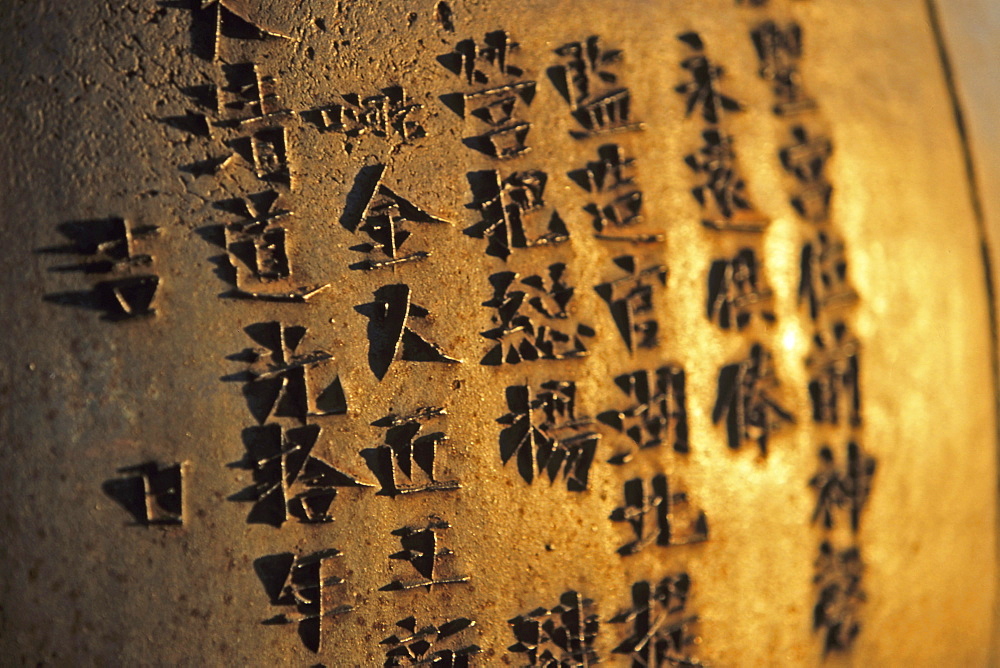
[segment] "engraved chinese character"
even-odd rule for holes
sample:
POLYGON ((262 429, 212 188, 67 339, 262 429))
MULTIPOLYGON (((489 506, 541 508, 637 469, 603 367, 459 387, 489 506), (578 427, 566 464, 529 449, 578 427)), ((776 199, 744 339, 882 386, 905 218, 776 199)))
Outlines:
POLYGON ((482 333, 483 337, 496 341, 496 345, 484 356, 482 363, 487 365, 516 364, 524 361, 572 359, 588 355, 583 339, 593 336, 593 329, 580 323, 574 329, 558 324, 568 319, 568 305, 575 290, 565 282, 565 263, 556 263, 549 266, 547 276, 533 275, 523 278, 514 272, 500 272, 490 277, 494 287, 494 297, 482 305, 496 309, 491 321, 497 326, 482 333))
POLYGON ((686 104, 685 112, 688 117, 698 109, 706 122, 714 124, 719 122, 724 111, 739 111, 743 108, 737 100, 719 91, 719 83, 724 73, 723 68, 712 63, 704 53, 704 43, 696 32, 680 34, 677 38, 690 48, 694 54, 681 61, 681 65, 690 75, 691 79, 674 87, 676 91, 685 96, 686 104))
POLYGON ((340 132, 350 137, 369 134, 382 138, 390 138, 397 137, 405 143, 426 136, 426 132, 419 117, 424 105, 413 103, 401 86, 391 86, 383 89, 380 93, 363 98, 359 95, 354 93, 342 95, 344 103, 325 106, 317 109, 301 112, 304 118, 311 119, 320 129, 340 132))
POLYGON ((803 50, 801 26, 794 22, 780 28, 774 21, 766 21, 755 28, 751 34, 760 64, 759 74, 762 79, 771 83, 776 102, 773 108, 774 114, 783 115, 797 113, 814 108, 816 104, 805 92, 799 68, 803 50))
POLYGON ((342 591, 346 581, 333 573, 331 561, 342 554, 336 549, 327 549, 303 556, 287 553, 271 555, 254 560, 254 568, 264 587, 272 606, 292 608, 291 612, 281 613, 263 622, 268 625, 296 624, 300 638, 304 646, 313 652, 321 650, 323 621, 328 617, 353 611, 353 605, 345 603, 333 604, 332 597, 342 591))
POLYGON ((642 370, 618 376, 614 382, 632 403, 627 409, 602 413, 598 417, 600 421, 612 427, 629 438, 634 445, 612 457, 609 461, 616 464, 625 463, 632 458, 634 448, 643 449, 667 445, 679 453, 687 453, 689 449, 687 415, 685 397, 685 373, 678 365, 662 366, 654 371, 642 370))
POLYGON ((290 36, 271 28, 264 28, 249 12, 245 3, 239 0, 195 0, 189 3, 176 3, 166 6, 185 6, 190 9, 192 17, 191 35, 192 39, 192 50, 198 57, 211 61, 218 61, 221 56, 220 52, 223 39, 253 40, 280 39, 291 40, 290 36))
POLYGON ((850 441, 847 446, 846 467, 838 466, 833 452, 827 445, 821 448, 819 454, 819 469, 809 482, 810 486, 816 491, 817 500, 812 518, 813 524, 818 522, 828 529, 834 528, 834 517, 836 512, 845 508, 849 511, 851 529, 856 533, 860 525, 861 514, 867 502, 877 464, 875 458, 866 453, 856 441, 850 441))
POLYGON ((244 429, 244 442, 247 450, 246 465, 253 470, 254 483, 239 500, 253 500, 254 505, 248 516, 248 522, 269 524, 279 527, 287 520, 294 518, 303 523, 326 523, 334 520, 329 510, 340 488, 371 486, 335 468, 312 453, 321 430, 316 424, 287 430, 277 423, 244 429))
POLYGON ((413 233, 407 228, 409 223, 438 224, 449 224, 445 220, 432 215, 396 193, 382 182, 386 166, 378 164, 369 176, 368 183, 352 194, 357 196, 359 211, 344 214, 344 223, 350 230, 365 233, 371 241, 351 248, 356 251, 376 256, 355 264, 351 268, 371 270, 422 260, 430 256, 432 252, 425 250, 408 252, 401 249, 413 233))
POLYGON ((793 143, 782 148, 779 153, 783 168, 797 180, 799 186, 791 199, 791 203, 800 216, 811 222, 823 222, 828 220, 833 189, 825 174, 826 165, 833 151, 830 139, 823 136, 810 135, 807 129, 801 126, 796 126, 791 129, 793 143))
POLYGON ((242 125, 248 124, 257 125, 263 120, 279 120, 288 116, 288 109, 282 105, 278 92, 278 85, 274 76, 265 74, 261 67, 254 63, 245 62, 222 65, 223 84, 214 90, 219 113, 224 121, 234 121, 242 125))
POLYGON ((321 349, 302 353, 297 352, 307 331, 305 327, 284 325, 277 320, 248 326, 245 330, 249 337, 261 347, 247 349, 231 358, 248 362, 247 373, 233 378, 247 381, 244 386, 244 394, 251 412, 261 425, 271 416, 292 417, 305 424, 308 418, 342 414, 347 412, 347 401, 339 374, 320 392, 315 392, 311 376, 318 368, 333 359, 333 354, 321 349))
POLYGON ((692 628, 699 618, 686 610, 691 587, 690 577, 684 572, 665 577, 655 584, 645 581, 636 582, 632 588, 633 607, 613 617, 609 622, 630 625, 630 636, 612 651, 618 654, 630 655, 632 668, 656 668, 672 666, 700 667, 704 665, 691 658, 689 649, 701 641, 692 628))
POLYGON ((856 300, 857 296, 847 276, 847 261, 844 242, 828 231, 821 231, 816 234, 815 238, 804 245, 801 254, 801 272, 799 288, 799 301, 808 303, 811 317, 815 320, 827 309, 850 303, 856 300))
POLYGON ((686 491, 672 491, 666 474, 657 474, 647 483, 641 478, 634 478, 624 484, 624 505, 614 510, 610 517, 611 521, 627 523, 636 537, 618 549, 619 554, 625 556, 634 555, 649 545, 674 546, 703 542, 708 539, 708 524, 705 511, 692 507, 686 491))
POLYGON ((785 425, 795 422, 790 413, 780 405, 773 395, 779 385, 774 370, 771 354, 759 344, 753 344, 748 357, 741 362, 723 367, 719 375, 717 399, 712 416, 713 422, 717 424, 725 418, 728 446, 736 450, 745 442, 756 442, 762 455, 766 456, 768 442, 771 436, 785 425))
POLYGON ((818 423, 839 424, 843 421, 855 426, 861 423, 860 408, 859 361, 860 343, 849 331, 843 322, 836 322, 829 328, 824 328, 814 335, 812 351, 806 361, 810 376, 809 385, 813 420, 818 423))
POLYGON ((142 250, 148 241, 159 234, 157 226, 135 226, 130 220, 115 218, 64 223, 59 226, 60 232, 69 239, 70 244, 42 249, 47 253, 81 256, 80 263, 55 267, 52 271, 118 276, 95 283, 89 291, 49 294, 44 298, 50 302, 99 310, 104 312, 103 319, 111 321, 121 321, 155 314, 154 302, 160 282, 159 276, 145 273, 153 263, 153 257, 142 250))
POLYGON ((455 74, 464 78, 468 84, 484 84, 492 82, 499 78, 520 77, 524 71, 510 62, 510 55, 520 47, 504 30, 487 33, 482 43, 477 43, 470 38, 457 43, 454 51, 438 58, 439 62, 455 74))
POLYGON ((510 412, 497 421, 506 426, 500 433, 500 452, 503 463, 516 459, 518 471, 524 480, 530 485, 537 476, 547 475, 552 483, 561 476, 569 491, 584 491, 587 487, 589 472, 600 436, 589 429, 593 422, 590 417, 576 415, 576 384, 570 381, 546 381, 537 392, 527 384, 507 387, 506 398, 510 412))
POLYGON ((389 415, 371 424, 387 429, 383 444, 361 452, 382 486, 380 494, 391 496, 411 494, 421 492, 439 492, 459 489, 461 485, 457 480, 439 480, 435 473, 436 458, 449 439, 443 432, 422 433, 424 424, 443 417, 447 413, 443 408, 424 407, 408 415, 389 415))
POLYGON ((456 363, 460 361, 445 354, 438 345, 427 340, 414 329, 414 319, 425 319, 431 314, 424 308, 411 302, 411 290, 406 284, 392 284, 381 287, 373 293, 376 301, 356 307, 356 310, 369 318, 368 336, 369 342, 369 366, 379 381, 384 377, 392 363, 397 359, 418 362, 456 363))
POLYGON ((556 49, 555 53, 563 59, 563 64, 550 69, 550 77, 562 96, 570 106, 573 117, 584 130, 570 132, 573 137, 580 139, 599 134, 642 130, 644 125, 632 119, 630 90, 620 86, 615 70, 622 57, 621 50, 605 50, 598 36, 590 36, 585 41, 567 43, 556 49))
POLYGON ((574 182, 593 196, 594 200, 582 207, 591 216, 596 238, 611 241, 627 241, 635 243, 662 241, 663 234, 654 234, 623 236, 618 233, 645 222, 642 211, 643 197, 635 179, 635 159, 627 156, 619 145, 607 144, 598 148, 598 159, 587 163, 586 168, 570 171, 569 175, 574 182))
POLYGON ((419 577, 415 579, 396 579, 381 589, 385 591, 403 591, 423 587, 429 590, 434 586, 458 584, 468 582, 470 578, 466 575, 457 574, 454 564, 454 552, 442 546, 441 532, 450 529, 450 524, 433 515, 424 526, 404 527, 391 533, 400 538, 402 550, 389 556, 392 560, 407 561, 419 577))
POLYGON ((653 348, 658 344, 659 324, 655 317, 654 297, 657 284, 661 287, 666 287, 667 269, 664 265, 655 265, 639 270, 634 256, 621 256, 614 259, 615 264, 627 273, 627 276, 597 285, 595 290, 607 304, 616 326, 630 352, 634 352, 636 348, 653 348))
POLYGON ((600 627, 600 623, 593 601, 584 597, 576 591, 569 591, 561 595, 559 604, 551 609, 540 608, 508 620, 517 643, 507 648, 512 652, 524 655, 517 660, 526 661, 528 666, 542 666, 554 668, 580 668, 598 663, 600 659, 594 646, 600 627))
POLYGON ((732 138, 713 127, 701 133, 704 143, 696 153, 687 155, 684 162, 704 180, 690 190, 702 209, 702 223, 711 229, 723 231, 762 232, 768 222, 756 209, 750 198, 746 184, 738 169, 732 138))
POLYGON ((775 318, 772 308, 773 294, 763 280, 761 269, 753 249, 743 248, 733 258, 714 261, 708 274, 708 295, 707 312, 709 319, 723 329, 731 329, 742 330, 750 324, 752 318, 756 317, 766 322, 773 322, 775 318))
POLYGON ((462 617, 439 624, 419 627, 414 616, 396 622, 396 626, 403 630, 380 642, 386 646, 384 668, 399 668, 410 666, 430 665, 436 668, 469 668, 472 664, 472 657, 482 651, 480 647, 474 644, 461 645, 465 643, 456 637, 475 626, 475 621, 462 617))
POLYGON ((536 90, 536 81, 517 80, 524 74, 523 70, 511 64, 511 56, 518 47, 503 30, 486 34, 482 46, 469 39, 459 42, 453 52, 437 59, 450 70, 465 79, 468 85, 477 87, 473 91, 443 96, 442 100, 464 118, 473 117, 492 128, 481 136, 466 138, 465 144, 497 159, 510 159, 527 153, 530 149, 527 145, 527 137, 532 124, 520 118, 521 106, 531 106, 536 90), (479 86, 489 83, 494 85, 484 89, 479 86))
POLYGON ((469 174, 469 181, 475 200, 471 206, 482 211, 482 220, 466 230, 468 235, 488 240, 487 254, 506 260, 514 249, 556 244, 568 240, 569 233, 558 212, 553 210, 548 216, 544 193, 548 176, 539 170, 517 171, 502 179, 500 172, 491 170, 469 174))
POLYGON ((183 523, 183 465, 179 463, 166 466, 162 466, 155 462, 148 462, 140 465, 121 468, 117 471, 124 476, 106 481, 103 485, 103 491, 124 507, 133 517, 136 523, 144 526, 159 525, 179 525, 183 523))
POLYGON ((813 629, 822 635, 824 652, 848 650, 860 631, 860 609, 866 599, 861 583, 864 566, 857 546, 838 550, 825 540, 820 546, 820 554, 815 563, 814 581, 819 591, 818 600, 814 608, 813 629))

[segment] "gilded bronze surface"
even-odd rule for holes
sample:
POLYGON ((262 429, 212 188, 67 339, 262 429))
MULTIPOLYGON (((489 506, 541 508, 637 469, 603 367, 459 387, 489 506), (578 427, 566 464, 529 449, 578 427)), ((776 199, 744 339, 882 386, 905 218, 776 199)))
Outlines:
POLYGON ((3 241, 0 522, 0 656, 10 665, 552 665, 988 665, 996 659, 997 473, 996 360, 984 242, 997 228, 996 141, 985 112, 999 89, 968 75, 991 51, 964 22, 975 8, 916 0, 749 0, 572 2, 145 0, 125 3, 3 4, 3 241))

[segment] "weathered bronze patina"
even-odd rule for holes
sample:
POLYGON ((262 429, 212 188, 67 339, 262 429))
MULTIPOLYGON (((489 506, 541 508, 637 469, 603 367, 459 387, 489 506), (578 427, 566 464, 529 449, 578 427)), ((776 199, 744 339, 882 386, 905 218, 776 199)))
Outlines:
POLYGON ((952 71, 949 43, 963 68, 982 55, 952 5, 914 0, 410 1, 141 0, 118 3, 3 3, 3 262, 0 467, 0 654, 5 665, 637 665, 986 665, 995 655, 997 448, 995 362, 984 238, 999 190, 977 183, 971 129, 983 128, 984 97, 952 71))

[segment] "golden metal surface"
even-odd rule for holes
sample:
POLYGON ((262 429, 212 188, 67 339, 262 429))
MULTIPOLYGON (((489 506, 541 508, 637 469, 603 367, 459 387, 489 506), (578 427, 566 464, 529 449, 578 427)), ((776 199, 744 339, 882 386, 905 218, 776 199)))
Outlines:
MULTIPOLYGON (((217 2, 3 4, 3 197, 0 523, 0 652, 5 664, 410 665, 436 651, 463 650, 478 665, 629 665, 643 630, 642 582, 666 586, 649 604, 662 665, 988 665, 996 628, 997 466, 995 361, 982 252, 984 226, 998 219, 984 97, 948 85, 938 40, 964 34, 962 5, 943 4, 938 35, 921 0, 430 2, 217 2), (848 286, 814 315, 803 291, 803 253, 837 237, 843 240, 848 286), (726 421, 739 421, 731 375, 753 387, 756 350, 774 355, 766 422, 730 434, 726 421), (683 389, 686 436, 673 409, 634 441, 620 424, 659 409, 627 375, 683 389), (976 212, 953 96, 969 113, 984 209, 976 212), (836 425, 820 418, 810 386, 826 377, 840 394, 836 425), (493 234, 496 195, 524 239, 493 234), (711 185, 733 189, 723 137, 731 137, 737 200, 715 201, 711 185), (501 341, 518 335, 529 341, 518 364, 501 341), (640 191, 642 222, 626 227, 607 219, 633 212, 640 191), (747 270, 759 281, 738 303, 714 293, 748 287, 747 270), (854 363, 860 369, 858 417, 849 400, 854 363), (719 308, 747 309, 750 320, 727 322, 719 308), (822 478, 824 445, 840 478, 822 478), (431 624, 427 655, 410 639, 431 624), (412 235, 385 241, 389 219, 412 235), (840 350, 832 377, 817 360, 840 350), (820 500, 838 502, 826 527, 820 500), (854 471, 847 468, 851 442, 861 446, 854 471), (821 564, 826 543, 842 567, 821 564), (536 439, 517 438, 530 420, 536 439)), ((961 73, 980 51, 966 44, 953 51, 961 73)))

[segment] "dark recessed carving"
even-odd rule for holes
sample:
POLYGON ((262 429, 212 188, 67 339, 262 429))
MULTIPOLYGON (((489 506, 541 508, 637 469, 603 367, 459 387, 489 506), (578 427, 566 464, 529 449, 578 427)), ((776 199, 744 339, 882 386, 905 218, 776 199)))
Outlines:
POLYGON ((627 523, 634 534, 635 538, 618 549, 619 554, 627 556, 636 554, 647 546, 654 544, 665 547, 703 542, 708 539, 708 524, 705 512, 692 506, 686 492, 672 489, 666 475, 657 473, 648 483, 640 478, 631 479, 624 484, 624 505, 614 510, 610 517, 611 521, 627 523))
POLYGON ((334 565, 330 561, 342 555, 338 550, 328 549, 303 556, 287 553, 276 554, 258 558, 254 563, 254 569, 263 585, 272 605, 292 609, 263 621, 267 625, 297 624, 299 637, 304 646, 313 652, 319 652, 322 642, 323 621, 328 617, 353 611, 353 605, 341 602, 347 600, 344 594, 345 580, 333 573, 334 565), (330 600, 337 595, 341 603, 330 600))
POLYGON ((430 342, 411 328, 413 318, 425 318, 430 315, 426 309, 410 301, 411 289, 405 284, 384 285, 375 292, 373 302, 356 307, 357 311, 369 318, 368 334, 369 344, 369 367, 380 381, 384 377, 392 363, 398 359, 417 362, 457 363, 460 361, 445 354, 437 344, 430 342))
POLYGON ((576 384, 569 381, 547 381, 537 391, 525 384, 507 387, 506 396, 510 412, 497 421, 506 426, 501 432, 499 441, 501 458, 504 464, 512 459, 516 460, 518 472, 528 484, 545 474, 553 484, 558 477, 563 479, 569 491, 584 491, 587 487, 589 471, 594 458, 600 435, 590 430, 593 422, 589 417, 576 415, 576 384))
POLYGON ((230 499, 252 501, 254 505, 247 518, 248 523, 262 523, 280 527, 285 521, 294 518, 303 523, 322 523, 334 521, 329 509, 340 488, 370 486, 339 470, 312 453, 322 428, 316 425, 287 429, 277 423, 246 428, 242 434, 247 453, 242 466, 253 471, 254 484, 230 499))
POLYGON ((845 549, 837 549, 825 540, 820 547, 820 553, 815 563, 814 582, 818 590, 818 599, 813 611, 813 629, 822 636, 824 653, 849 650, 861 629, 860 610, 866 599, 861 583, 864 568, 859 549, 853 546, 845 549))
POLYGON ((759 344, 753 344, 748 357, 741 362, 723 367, 719 374, 717 398, 711 419, 717 424, 725 418, 728 446, 735 450, 748 442, 755 442, 765 457, 770 437, 784 426, 794 422, 792 415, 780 405, 774 395, 779 386, 770 352, 759 344))
POLYGON ((537 170, 517 171, 503 178, 497 170, 469 173, 468 180, 475 200, 469 207, 482 211, 482 219, 474 225, 466 229, 466 235, 488 240, 487 254, 506 260, 514 250, 555 244, 568 241, 569 233, 559 214, 546 205, 544 193, 548 178, 545 173, 537 170))
POLYGON ((686 98, 685 112, 688 116, 698 112, 707 123, 718 124, 725 111, 742 111, 742 105, 735 99, 720 91, 720 82, 724 73, 724 69, 710 61, 706 55, 703 41, 696 32, 680 34, 677 38, 689 47, 692 54, 681 62, 681 66, 688 72, 691 79, 675 86, 675 90, 686 98))
POLYGON ((616 71, 623 55, 621 50, 603 48, 599 36, 590 36, 583 41, 567 43, 554 50, 563 63, 549 69, 548 73, 551 81, 570 107, 572 115, 582 129, 571 131, 571 136, 580 139, 601 134, 644 130, 644 125, 633 117, 630 91, 621 85, 616 71))
POLYGON ((517 642, 508 648, 511 652, 521 655, 515 660, 526 661, 526 666, 534 666, 575 668, 596 665, 600 660, 594 645, 600 629, 600 622, 595 610, 594 602, 575 591, 569 591, 561 595, 559 604, 550 609, 541 607, 509 620, 512 632, 517 642))
POLYGON ((664 445, 672 448, 674 452, 685 454, 689 451, 688 427, 685 394, 685 371, 676 365, 660 367, 654 371, 641 370, 615 377, 615 384, 629 399, 631 404, 623 410, 612 410, 599 414, 598 419, 627 437, 631 442, 617 452, 609 461, 615 464, 621 464, 630 460, 636 449, 656 448, 664 445))
POLYGON ((776 319, 773 310, 773 293, 765 282, 754 249, 743 248, 733 258, 714 261, 711 266, 708 277, 708 291, 707 312, 708 318, 723 329, 743 330, 755 318, 771 323, 776 319))
POLYGON ((105 493, 125 508, 132 516, 136 524, 147 526, 156 525, 181 525, 183 521, 183 465, 178 463, 162 467, 154 461, 138 465, 122 468, 117 471, 121 476, 104 482, 102 488, 105 493))
POLYGON ((424 424, 447 415, 443 408, 424 407, 409 415, 389 415, 371 424, 386 429, 383 445, 361 451, 362 455, 382 487, 380 494, 392 496, 426 492, 452 491, 461 488, 458 480, 438 480, 435 474, 435 466, 438 455, 448 442, 448 437, 442 432, 422 433, 424 424))
POLYGON ((816 491, 817 499, 812 518, 813 523, 818 523, 828 530, 835 526, 835 516, 843 509, 849 514, 851 531, 857 532, 860 526, 861 516, 868 499, 877 465, 875 458, 865 452, 856 441, 850 441, 846 448, 846 465, 839 465, 832 450, 827 445, 821 448, 819 454, 819 468, 808 484, 816 491))
POLYGON ((396 579, 381 589, 385 591, 403 591, 423 587, 429 590, 435 586, 459 584, 469 582, 469 576, 458 574, 454 561, 454 551, 443 547, 440 533, 450 529, 450 524, 433 515, 425 525, 404 527, 391 533, 399 537, 402 550, 389 556, 391 560, 406 561, 419 576, 415 579, 396 579))
POLYGON ((594 331, 587 325, 579 324, 575 327, 559 324, 569 319, 568 306, 575 290, 565 282, 565 264, 557 263, 549 266, 547 276, 533 275, 523 278, 513 272, 500 272, 489 277, 494 289, 494 298, 482 304, 495 309, 492 321, 495 327, 482 333, 484 337, 497 342, 480 363, 489 365, 516 364, 524 361, 572 359, 588 355, 583 339, 594 336, 594 331))
POLYGON ((634 256, 621 256, 614 259, 615 264, 628 275, 599 285, 594 288, 607 304, 619 332, 629 351, 633 352, 638 348, 651 348, 658 344, 659 325, 655 316, 654 297, 658 283, 661 288, 666 286, 668 269, 662 265, 656 265, 640 269, 634 256))
POLYGON ((386 659, 384 664, 385 668, 398 668, 409 666, 429 665, 435 668, 469 668, 472 664, 472 657, 482 651, 480 647, 474 644, 462 645, 467 641, 459 639, 458 635, 475 627, 475 621, 462 617, 436 625, 417 626, 416 618, 411 616, 396 623, 397 627, 402 630, 380 642, 385 647, 386 659))
POLYGON ((847 423, 857 427, 861 422, 861 406, 859 372, 860 343, 850 332, 844 322, 836 322, 827 328, 822 328, 814 335, 812 349, 805 362, 809 373, 809 391, 814 422, 833 424, 847 423))
POLYGON ((826 175, 826 167, 833 150, 832 142, 827 136, 811 134, 805 127, 797 125, 791 128, 792 143, 781 148, 779 155, 783 168, 796 179, 797 186, 790 200, 797 213, 808 221, 816 223, 824 222, 829 219, 833 188, 826 175))
POLYGON ((819 231, 814 238, 804 245, 801 254, 801 271, 799 287, 799 301, 807 303, 811 317, 816 320, 825 312, 855 302, 858 296, 851 285, 847 275, 847 260, 844 242, 830 231, 819 231))
POLYGON ((630 655, 632 668, 656 668, 670 666, 681 666, 689 668, 699 668, 704 665, 692 658, 690 652, 701 640, 693 629, 699 618, 687 610, 691 581, 687 573, 680 573, 665 577, 655 584, 648 581, 638 581, 632 587, 633 606, 610 619, 610 623, 628 625, 630 636, 612 651, 617 654, 630 655))
POLYGON ((799 25, 793 21, 782 28, 772 21, 766 21, 753 29, 751 35, 760 63, 759 76, 766 81, 770 82, 775 100, 774 113, 780 115, 788 115, 810 110, 816 107, 815 101, 805 92, 799 67, 803 51, 802 31, 799 25))

